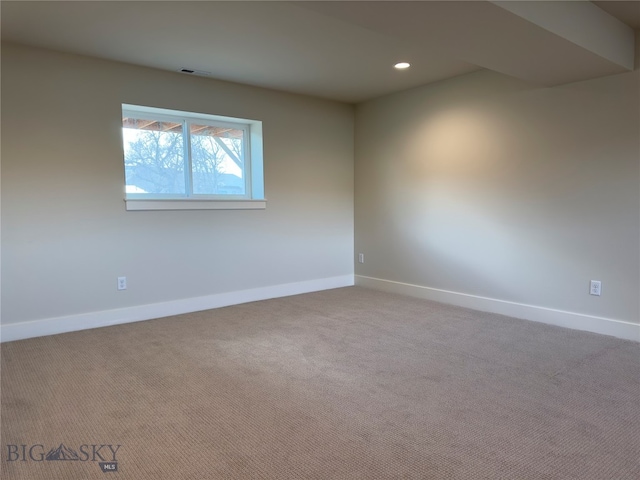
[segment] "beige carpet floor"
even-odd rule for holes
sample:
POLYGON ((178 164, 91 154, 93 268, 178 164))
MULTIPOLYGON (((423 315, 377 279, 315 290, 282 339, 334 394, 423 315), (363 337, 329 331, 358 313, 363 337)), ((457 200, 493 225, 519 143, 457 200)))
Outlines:
POLYGON ((48 480, 91 479, 526 479, 640 479, 640 351, 637 343, 474 311, 356 287, 350 287, 137 323, 7 343, 1 346, 2 479, 48 480), (109 445, 116 451, 117 472, 101 472, 100 463, 114 461, 109 445), (49 453, 55 460, 40 460, 49 453))

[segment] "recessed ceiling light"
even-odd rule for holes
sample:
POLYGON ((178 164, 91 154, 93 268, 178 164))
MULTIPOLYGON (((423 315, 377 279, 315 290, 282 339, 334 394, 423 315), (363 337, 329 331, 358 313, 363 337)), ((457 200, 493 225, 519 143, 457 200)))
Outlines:
POLYGON ((401 62, 394 65, 394 68, 399 69, 406 69, 410 67, 410 64, 406 62, 401 62))

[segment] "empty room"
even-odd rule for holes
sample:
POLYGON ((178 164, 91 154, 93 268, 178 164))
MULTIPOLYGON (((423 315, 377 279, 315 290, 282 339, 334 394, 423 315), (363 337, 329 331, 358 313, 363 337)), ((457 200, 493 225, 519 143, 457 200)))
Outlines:
POLYGON ((1 1, 1 168, 0 478, 9 480, 168 479, 388 479, 639 480, 640 470, 640 1, 1 1))

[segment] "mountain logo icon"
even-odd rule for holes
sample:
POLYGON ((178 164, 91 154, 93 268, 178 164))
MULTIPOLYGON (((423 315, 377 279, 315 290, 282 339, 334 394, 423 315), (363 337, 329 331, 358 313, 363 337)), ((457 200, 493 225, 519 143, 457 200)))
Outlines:
POLYGON ((59 460, 70 461, 78 461, 79 457, 77 453, 72 449, 65 446, 61 443, 58 448, 52 448, 46 455, 45 459, 48 461, 55 461, 59 460))

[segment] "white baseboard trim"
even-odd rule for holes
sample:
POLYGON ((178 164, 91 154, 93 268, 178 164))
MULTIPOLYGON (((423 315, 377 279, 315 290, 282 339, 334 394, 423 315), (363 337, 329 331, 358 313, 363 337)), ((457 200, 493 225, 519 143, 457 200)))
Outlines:
POLYGON ((354 275, 345 275, 326 278, 217 294, 145 305, 52 318, 16 323, 4 324, 0 326, 0 341, 5 342, 120 324, 128 323, 217 308, 250 302, 294 295, 350 286, 354 285, 354 275))
POLYGON ((619 338, 640 342, 640 324, 571 312, 489 298, 410 284, 359 275, 355 275, 355 285, 401 294, 498 314, 579 330, 613 336, 619 338))

